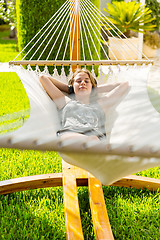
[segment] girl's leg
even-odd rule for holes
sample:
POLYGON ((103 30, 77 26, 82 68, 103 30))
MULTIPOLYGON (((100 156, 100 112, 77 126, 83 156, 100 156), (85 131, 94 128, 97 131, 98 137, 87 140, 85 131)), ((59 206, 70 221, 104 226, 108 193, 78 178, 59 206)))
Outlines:
POLYGON ((87 136, 83 134, 71 132, 66 132, 59 136, 60 141, 61 139, 62 145, 64 140, 66 143, 68 139, 68 142, 74 142, 71 144, 76 145, 74 144, 79 144, 83 143, 81 144, 91 141, 100 141, 98 137, 94 135, 88 136, 87 136))

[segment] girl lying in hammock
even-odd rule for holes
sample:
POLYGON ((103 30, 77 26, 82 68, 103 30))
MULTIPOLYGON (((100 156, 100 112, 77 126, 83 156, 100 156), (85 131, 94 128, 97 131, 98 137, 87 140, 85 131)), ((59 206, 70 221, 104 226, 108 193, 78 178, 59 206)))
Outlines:
POLYGON ((95 140, 104 139, 106 135, 105 126, 105 115, 109 109, 119 103, 122 98, 126 93, 128 89, 128 82, 123 82, 111 84, 107 84, 98 86, 96 81, 90 72, 86 69, 77 69, 69 82, 69 86, 47 75, 40 75, 40 81, 47 93, 54 102, 59 110, 61 117, 61 121, 62 127, 56 134, 63 139, 69 139, 74 137, 79 139, 82 138, 82 139, 87 138, 86 140, 95 140), (64 93, 72 94, 71 97, 66 96, 64 93), (107 94, 101 96, 100 93, 105 93, 107 94))

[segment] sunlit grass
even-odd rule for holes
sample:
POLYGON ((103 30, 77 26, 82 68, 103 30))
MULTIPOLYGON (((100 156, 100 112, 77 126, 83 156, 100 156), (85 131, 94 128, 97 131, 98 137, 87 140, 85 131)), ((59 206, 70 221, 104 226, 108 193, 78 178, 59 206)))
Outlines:
POLYGON ((0 110, 1 116, 4 115, 11 113, 18 112, 21 110, 30 108, 30 105, 29 100, 23 85, 20 80, 16 73, 12 72, 0 72, 0 106, 1 106, 0 110))
POLYGON ((28 176, 40 174, 52 173, 57 172, 62 172, 61 163, 61 159, 57 153, 55 152, 49 152, 29 151, 24 150, 24 151, 13 149, 0 149, 0 158, 1 164, 0 162, 1 169, 0 176, 0 180, 4 180, 14 178, 28 176))
POLYGON ((51 189, 52 188, 44 190, 33 190, 25 192, 21 192, 17 194, 12 194, 1 197, 0 208, 1 225, 0 232, 1 239, 7 240, 8 239, 26 239, 30 240, 34 239, 66 239, 65 236, 64 212, 63 203, 63 194, 61 188, 51 189))
POLYGON ((29 100, 22 83, 16 73, 12 72, 0 72, 0 124, 0 134, 5 133, 9 130, 13 130, 23 125, 23 122, 29 117, 30 109, 30 105, 29 100))
POLYGON ((17 46, 17 40, 15 39, 9 39, 9 30, 5 31, 0 31, 0 62, 8 62, 12 60, 18 55, 17 46))
POLYGON ((140 190, 121 188, 116 188, 110 187, 105 189, 104 193, 106 201, 107 208, 110 219, 111 225, 114 233, 115 239, 135 239, 133 240, 142 239, 151 239, 158 240, 160 235, 160 203, 159 205, 160 199, 160 194, 155 192, 150 192, 146 190, 140 190))

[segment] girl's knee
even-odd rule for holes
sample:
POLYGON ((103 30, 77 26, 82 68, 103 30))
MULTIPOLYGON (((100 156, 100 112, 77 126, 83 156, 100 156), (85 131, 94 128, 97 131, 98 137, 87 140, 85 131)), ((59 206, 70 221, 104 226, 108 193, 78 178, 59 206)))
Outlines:
POLYGON ((96 140, 100 141, 98 137, 93 135, 94 136, 89 136, 89 138, 88 136, 89 140, 93 140, 96 141, 96 140))

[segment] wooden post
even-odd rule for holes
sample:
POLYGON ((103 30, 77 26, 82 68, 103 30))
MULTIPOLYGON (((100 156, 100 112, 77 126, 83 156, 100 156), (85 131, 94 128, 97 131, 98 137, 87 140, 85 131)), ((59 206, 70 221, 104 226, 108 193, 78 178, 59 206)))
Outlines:
MULTIPOLYGON (((70 29, 71 27, 70 36, 70 60, 80 60, 80 0, 70 0, 70 29)), ((75 64, 73 67, 72 65, 72 71, 74 72, 77 67, 75 64)))

